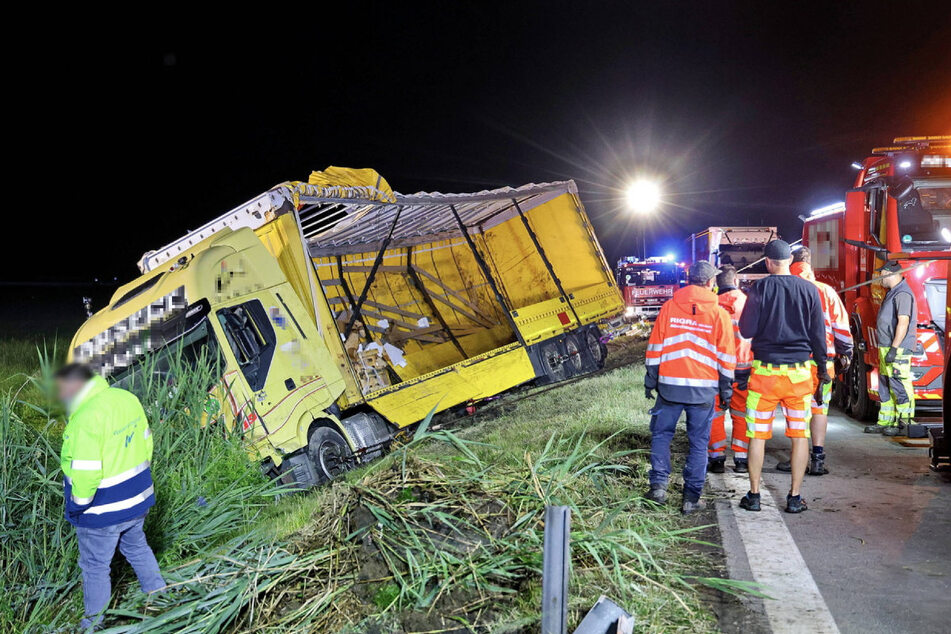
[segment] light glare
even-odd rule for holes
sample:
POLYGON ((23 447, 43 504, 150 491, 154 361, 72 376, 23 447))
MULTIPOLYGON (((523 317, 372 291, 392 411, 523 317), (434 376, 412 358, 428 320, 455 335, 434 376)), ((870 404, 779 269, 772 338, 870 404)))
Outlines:
POLYGON ((631 184, 626 191, 626 197, 627 203, 630 209, 638 213, 649 213, 653 211, 658 207, 661 197, 661 192, 659 187, 656 183, 646 180, 638 180, 631 184))

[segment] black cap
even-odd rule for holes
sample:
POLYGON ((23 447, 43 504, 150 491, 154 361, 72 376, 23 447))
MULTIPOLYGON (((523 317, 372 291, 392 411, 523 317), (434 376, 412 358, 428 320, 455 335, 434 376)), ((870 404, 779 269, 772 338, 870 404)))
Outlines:
POLYGON ((792 253, 790 244, 783 240, 778 239, 770 242, 766 245, 764 252, 765 257, 772 260, 787 260, 792 258, 792 253))
POLYGON ((901 272, 904 270, 900 262, 896 260, 889 260, 876 270, 880 272, 893 273, 901 272))
POLYGON ((698 284, 705 284, 718 273, 717 269, 707 261, 703 260, 690 265, 688 269, 688 282, 698 284))

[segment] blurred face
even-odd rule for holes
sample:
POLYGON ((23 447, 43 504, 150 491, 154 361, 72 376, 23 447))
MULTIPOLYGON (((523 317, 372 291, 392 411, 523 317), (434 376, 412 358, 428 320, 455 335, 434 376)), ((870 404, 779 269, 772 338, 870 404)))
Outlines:
POLYGON ((788 269, 791 263, 791 258, 782 260, 774 260, 770 258, 766 258, 766 267, 770 274, 788 273, 788 269))
POLYGON ((890 289, 899 284, 903 278, 901 273, 896 272, 883 278, 881 281, 883 287, 890 289))
POLYGON ((58 379, 56 382, 57 397, 64 406, 68 407, 75 397, 81 391, 85 384, 83 381, 75 379, 58 379))

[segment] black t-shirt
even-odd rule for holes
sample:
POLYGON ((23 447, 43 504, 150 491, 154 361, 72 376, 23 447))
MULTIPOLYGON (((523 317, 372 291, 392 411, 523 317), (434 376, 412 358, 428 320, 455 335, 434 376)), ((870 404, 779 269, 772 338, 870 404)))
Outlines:
POLYGON ((750 290, 738 324, 743 337, 750 339, 754 360, 774 364, 802 363, 812 358, 825 360, 826 356, 825 324, 818 290, 814 284, 797 276, 789 275, 771 275, 756 282, 750 290))

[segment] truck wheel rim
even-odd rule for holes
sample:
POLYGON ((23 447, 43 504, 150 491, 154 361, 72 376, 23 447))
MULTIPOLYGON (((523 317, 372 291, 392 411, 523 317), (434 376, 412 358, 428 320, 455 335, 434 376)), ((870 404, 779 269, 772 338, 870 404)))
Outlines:
POLYGON ((333 442, 326 441, 321 444, 318 454, 320 466, 324 473, 332 478, 338 476, 346 471, 346 461, 341 447, 333 442))
POLYGON ((601 348, 600 343, 596 337, 589 331, 585 336, 588 349, 591 356, 598 364, 601 360, 601 348))
POLYGON ((582 368, 582 362, 580 350, 574 338, 569 337, 566 341, 566 350, 571 364, 575 371, 580 372, 582 368))

